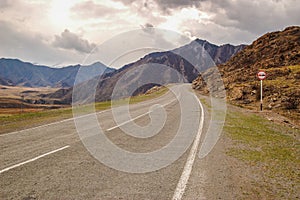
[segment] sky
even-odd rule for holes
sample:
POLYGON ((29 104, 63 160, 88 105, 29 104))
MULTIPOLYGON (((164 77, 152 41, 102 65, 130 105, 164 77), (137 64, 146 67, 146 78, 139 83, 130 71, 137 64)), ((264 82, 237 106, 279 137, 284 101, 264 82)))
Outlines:
MULTIPOLYGON (((94 48, 127 31, 153 29, 166 29, 185 36, 190 39, 200 38, 215 44, 220 45, 229 43, 234 45, 243 44, 250 44, 261 35, 268 32, 282 30, 288 26, 300 24, 300 0, 93 0, 0 0, 0 57, 11 58, 16 58, 37 64, 59 67, 71 64, 81 64, 94 48)), ((136 58, 149 51, 141 51, 140 54, 136 54, 134 58, 136 58)), ((97 61, 97 57, 89 62, 97 61)), ((114 49, 118 48, 116 43, 114 49)))

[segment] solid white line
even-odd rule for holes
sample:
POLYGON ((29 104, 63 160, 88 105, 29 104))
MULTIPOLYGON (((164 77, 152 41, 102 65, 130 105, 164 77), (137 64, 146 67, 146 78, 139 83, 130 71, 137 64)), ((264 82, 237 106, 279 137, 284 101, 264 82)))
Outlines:
POLYGON ((196 155, 200 140, 203 127, 204 119, 204 110, 202 105, 197 96, 195 94, 195 98, 197 98, 201 108, 201 119, 198 131, 198 133, 196 136, 191 149, 188 157, 183 170, 182 174, 180 178, 173 196, 172 200, 181 200, 182 197, 184 193, 192 170, 193 164, 195 160, 196 155))
MULTIPOLYGON (((109 131, 110 131, 124 125, 128 123, 144 116, 151 113, 152 112, 154 111, 149 111, 147 112, 142 114, 134 118, 131 118, 131 119, 121 123, 106 130, 109 131)), ((178 99, 173 99, 173 100, 167 103, 162 105, 164 107, 168 105, 177 100, 178 99)))
POLYGON ((65 146, 63 147, 49 152, 36 157, 23 162, 17 164, 6 168, 1 170, 0 169, 0 174, 4 172, 8 171, 12 169, 23 165, 34 161, 46 156, 57 152, 70 147, 68 144, 67 146, 65 146))

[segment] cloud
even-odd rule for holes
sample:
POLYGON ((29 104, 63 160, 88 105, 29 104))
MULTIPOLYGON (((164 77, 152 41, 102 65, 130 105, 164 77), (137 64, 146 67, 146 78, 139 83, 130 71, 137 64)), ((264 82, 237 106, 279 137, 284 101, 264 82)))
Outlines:
POLYGON ((142 2, 141 6, 148 8, 153 8, 156 4, 162 11, 167 12, 171 9, 176 9, 186 7, 191 7, 195 6, 197 7, 201 4, 199 3, 205 0, 146 0, 142 1, 138 0, 119 0, 121 1, 126 5, 128 5, 139 2, 142 2))
POLYGON ((248 44, 250 43, 257 38, 257 35, 245 30, 238 29, 234 27, 227 26, 223 26, 212 22, 206 23, 200 23, 194 20, 190 20, 189 22, 189 26, 182 29, 192 36, 197 36, 198 38, 205 39, 212 43, 222 45, 220 44, 224 44, 228 43, 236 45, 243 44, 248 44))
POLYGON ((0 0, 0 10, 6 9, 10 7, 12 7, 16 4, 14 3, 20 3, 19 0, 0 0))
POLYGON ((194 7, 192 6, 198 7, 203 0, 185 0, 181 1, 181 0, 176 1, 172 0, 155 0, 155 1, 163 10, 174 9, 186 7, 194 7))
POLYGON ((77 62, 78 57, 84 56, 96 46, 90 41, 104 42, 121 33, 142 27, 144 35, 155 33, 155 28, 171 30, 184 34, 194 39, 196 37, 207 40, 216 44, 233 43, 231 44, 250 43, 266 32, 281 30, 288 26, 300 24, 300 4, 295 0, 177 0, 111 0, 65 1, 55 0, 51 1, 33 0, 0 0, 0 57, 18 57, 22 59, 40 63, 77 62), (61 30, 65 30, 60 34, 61 30))
POLYGON ((154 32, 153 31, 154 26, 152 24, 148 23, 144 24, 146 25, 140 25, 140 27, 141 27, 143 31, 150 33, 154 32))
POLYGON ((90 53, 96 46, 96 44, 92 43, 91 44, 88 40, 80 38, 79 36, 71 32, 67 29, 65 29, 64 32, 62 32, 60 36, 56 35, 55 38, 54 42, 53 43, 52 42, 53 46, 58 47, 65 49, 75 50, 82 53, 90 53))
POLYGON ((0 0, 0 9, 3 9, 10 6, 12 2, 10 1, 12 0, 0 0))
POLYGON ((78 18, 96 18, 103 17, 114 14, 115 13, 121 10, 121 8, 117 9, 118 8, 112 8, 105 5, 99 4, 97 4, 92 1, 85 1, 87 2, 82 2, 75 5, 71 8, 71 12, 72 11, 74 16, 78 18))
POLYGON ((201 3, 201 6, 204 11, 209 13, 213 16, 210 20, 215 23, 224 27, 234 27, 241 30, 250 32, 257 35, 260 35, 266 32, 281 29, 287 26, 300 24, 300 14, 299 12, 300 8, 300 4, 295 0, 255 0, 257 1, 241 0, 237 1, 233 0, 212 0, 210 1, 205 1, 201 3))
POLYGON ((152 23, 157 27, 165 28, 185 33, 190 32, 196 37, 200 37, 221 43, 250 43, 264 33, 272 31, 279 30, 291 25, 300 25, 300 4, 295 0, 255 0, 251 1, 247 0, 190 0, 183 1, 167 0, 118 0, 133 9, 140 16, 146 19, 152 23))
POLYGON ((154 26, 152 24, 148 23, 147 23, 142 27, 145 28, 154 28, 154 26))
POLYGON ((52 65, 56 63, 63 63, 68 64, 81 63, 85 56, 76 52, 58 49, 50 45, 48 38, 41 35, 37 33, 33 32, 27 30, 26 32, 17 28, 17 27, 11 24, 0 20, 0 56, 8 58, 16 58, 36 63, 48 65, 52 65))

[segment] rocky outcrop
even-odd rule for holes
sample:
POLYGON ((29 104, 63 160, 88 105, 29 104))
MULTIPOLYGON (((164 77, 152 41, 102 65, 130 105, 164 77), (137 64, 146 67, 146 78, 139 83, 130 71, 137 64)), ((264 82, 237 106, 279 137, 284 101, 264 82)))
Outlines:
MULTIPOLYGON (((289 27, 284 30, 265 34, 231 58, 227 63, 218 65, 218 68, 223 80, 227 95, 228 100, 236 104, 245 105, 252 107, 257 105, 260 95, 259 88, 259 81, 257 77, 258 70, 264 69, 267 73, 267 79, 263 81, 264 85, 264 97, 265 105, 268 109, 283 110, 294 110, 299 113, 300 85, 300 27, 296 26, 289 27)), ((214 81, 215 74, 208 70, 198 77, 193 82, 193 88, 200 90, 205 93, 209 92, 206 86, 203 76, 214 81)))

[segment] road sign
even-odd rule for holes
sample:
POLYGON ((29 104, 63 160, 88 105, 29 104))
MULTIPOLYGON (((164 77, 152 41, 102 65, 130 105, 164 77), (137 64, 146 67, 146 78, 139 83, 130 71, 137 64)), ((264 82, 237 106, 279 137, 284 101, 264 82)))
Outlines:
POLYGON ((259 71, 257 75, 260 80, 264 80, 266 77, 266 72, 261 70, 262 71, 259 71))
POLYGON ((263 80, 266 79, 266 72, 262 70, 260 70, 257 74, 257 76, 260 80, 260 109, 262 112, 263 108, 263 80))

